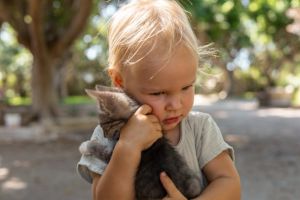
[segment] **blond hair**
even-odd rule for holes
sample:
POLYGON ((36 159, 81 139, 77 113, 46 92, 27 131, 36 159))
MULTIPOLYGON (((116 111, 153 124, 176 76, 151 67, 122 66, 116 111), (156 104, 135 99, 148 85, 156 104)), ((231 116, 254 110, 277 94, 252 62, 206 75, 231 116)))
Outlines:
POLYGON ((153 51, 158 50, 164 53, 159 53, 159 58, 155 56, 155 59, 159 59, 163 62, 168 60, 171 56, 174 49, 180 42, 187 47, 198 57, 198 46, 196 37, 192 29, 187 16, 183 8, 174 0, 134 0, 123 6, 115 13, 110 22, 109 31, 109 68, 123 69, 122 67, 136 64, 142 60, 153 51))

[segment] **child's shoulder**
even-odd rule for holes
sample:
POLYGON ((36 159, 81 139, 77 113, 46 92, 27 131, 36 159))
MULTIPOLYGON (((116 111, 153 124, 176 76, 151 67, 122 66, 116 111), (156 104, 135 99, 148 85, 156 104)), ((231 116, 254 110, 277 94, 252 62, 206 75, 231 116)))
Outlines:
POLYGON ((187 121, 198 123, 200 122, 204 122, 210 119, 211 118, 210 114, 198 111, 191 111, 186 118, 187 121))
POLYGON ((199 132, 200 129, 202 134, 203 130, 209 130, 217 128, 217 125, 213 119, 210 114, 201 112, 199 111, 193 111, 188 114, 188 115, 183 121, 183 128, 184 128, 191 131, 198 132, 199 132))

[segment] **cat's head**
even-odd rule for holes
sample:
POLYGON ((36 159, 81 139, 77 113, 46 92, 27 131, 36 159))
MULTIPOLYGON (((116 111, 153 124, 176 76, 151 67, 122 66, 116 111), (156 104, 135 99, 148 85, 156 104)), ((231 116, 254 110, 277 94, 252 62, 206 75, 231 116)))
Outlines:
POLYGON ((136 111, 139 106, 137 102, 125 94, 123 90, 116 88, 97 85, 95 90, 86 90, 89 96, 97 100, 99 112, 99 121, 102 128, 104 132, 104 136, 108 138, 118 139, 119 137, 120 130, 125 124, 131 115, 136 111))

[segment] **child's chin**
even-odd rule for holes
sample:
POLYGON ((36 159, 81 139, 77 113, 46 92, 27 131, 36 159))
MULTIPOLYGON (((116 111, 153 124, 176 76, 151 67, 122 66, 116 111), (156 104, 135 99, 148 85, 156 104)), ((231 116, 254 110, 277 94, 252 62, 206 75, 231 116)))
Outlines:
POLYGON ((175 123, 177 124, 164 124, 162 129, 164 130, 162 131, 168 132, 166 131, 170 131, 178 127, 179 125, 179 123, 175 123))

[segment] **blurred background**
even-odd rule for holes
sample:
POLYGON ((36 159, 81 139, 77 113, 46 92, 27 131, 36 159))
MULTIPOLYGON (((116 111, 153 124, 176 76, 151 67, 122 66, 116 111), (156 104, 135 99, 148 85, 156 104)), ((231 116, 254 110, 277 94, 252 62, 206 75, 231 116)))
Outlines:
MULTIPOLYGON (((75 166, 80 157, 77 147, 83 141, 88 139, 97 123, 97 109, 95 103, 84 92, 84 88, 93 88, 97 84, 111 85, 106 72, 107 62, 107 25, 110 17, 124 1, 84 0, 9 0, 0 0, 0 199, 10 200, 19 199, 91 199, 90 186, 77 176, 75 166)), ((300 67, 300 0, 180 0, 181 4, 188 12, 192 25, 201 45, 209 45, 218 50, 217 57, 203 58, 198 73, 194 110, 208 112, 216 119, 226 140, 236 148, 236 163, 241 175, 243 187, 243 200, 299 199, 300 195, 299 189, 300 181, 300 67)))

